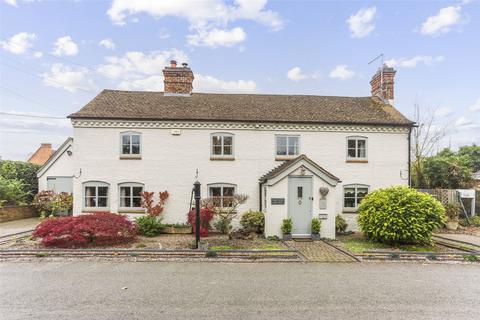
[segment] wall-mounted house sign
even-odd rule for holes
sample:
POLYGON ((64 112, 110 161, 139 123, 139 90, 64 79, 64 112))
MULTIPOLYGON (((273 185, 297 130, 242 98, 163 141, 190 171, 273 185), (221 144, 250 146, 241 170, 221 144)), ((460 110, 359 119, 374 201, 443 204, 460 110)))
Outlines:
POLYGON ((271 198, 271 205, 284 205, 285 203, 285 198, 271 198))

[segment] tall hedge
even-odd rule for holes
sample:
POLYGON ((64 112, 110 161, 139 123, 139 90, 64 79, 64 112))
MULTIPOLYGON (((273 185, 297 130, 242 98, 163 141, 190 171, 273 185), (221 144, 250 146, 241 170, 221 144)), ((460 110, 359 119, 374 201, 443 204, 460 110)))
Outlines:
MULTIPOLYGON (((38 191, 38 182, 36 174, 40 167, 39 165, 29 163, 20 161, 0 160, 0 176, 7 185, 11 184, 12 185, 22 185, 22 191, 27 194, 25 198, 25 202, 31 202, 34 196, 38 191)), ((16 203, 10 203, 13 201, 6 201, 10 204, 18 204, 16 203)), ((8 199, 0 199, 3 200, 10 200, 8 199)))
POLYGON ((414 189, 402 186, 398 186, 374 191, 366 196, 360 204, 358 220, 360 228, 366 237, 375 241, 390 243, 430 243, 433 230, 444 225, 446 219, 445 210, 441 203, 429 194, 419 192, 414 189))

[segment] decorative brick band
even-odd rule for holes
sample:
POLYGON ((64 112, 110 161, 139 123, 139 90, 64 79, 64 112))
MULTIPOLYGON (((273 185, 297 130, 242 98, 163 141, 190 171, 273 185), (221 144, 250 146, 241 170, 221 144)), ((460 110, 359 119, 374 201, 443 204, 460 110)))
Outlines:
POLYGON ((168 129, 195 129, 218 130, 250 130, 273 131, 308 131, 331 132, 376 132, 399 133, 409 133, 409 127, 393 126, 359 125, 332 125, 310 124, 293 124, 271 123, 228 122, 191 122, 185 121, 181 122, 165 121, 147 121, 125 120, 110 120, 72 119, 72 125, 76 128, 123 128, 168 129))

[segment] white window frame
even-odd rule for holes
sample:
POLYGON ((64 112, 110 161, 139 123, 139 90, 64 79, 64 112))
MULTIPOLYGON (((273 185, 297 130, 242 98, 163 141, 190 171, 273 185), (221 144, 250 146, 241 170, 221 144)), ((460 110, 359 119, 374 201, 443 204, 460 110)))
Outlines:
POLYGON ((211 188, 221 188, 220 205, 219 207, 221 208, 225 207, 223 205, 224 198, 223 193, 223 188, 225 187, 229 187, 234 189, 233 194, 234 196, 237 192, 237 187, 235 184, 227 183, 215 183, 211 184, 208 184, 207 187, 208 194, 210 198, 213 198, 211 190, 211 188))
POLYGON ((110 184, 102 181, 89 181, 82 183, 82 210, 85 211, 109 211, 110 205, 110 184), (87 187, 95 187, 95 197, 94 195, 96 205, 98 206, 92 207, 87 207, 86 204, 86 197, 87 199, 86 190, 87 187), (101 187, 107 187, 106 203, 106 207, 99 207, 98 204, 98 188, 101 187))
POLYGON ((119 146, 120 158, 141 158, 143 146, 142 148, 142 135, 140 132, 132 131, 127 131, 125 132, 121 132, 120 135, 120 144, 119 146), (132 151, 132 136, 139 136, 139 153, 137 154, 133 154, 132 151), (126 136, 130 136, 130 153, 123 153, 123 137, 126 136))
POLYGON ((234 134, 225 132, 216 132, 210 134, 210 154, 211 158, 218 158, 233 159, 235 156, 235 138, 234 134), (232 154, 230 155, 225 155, 224 152, 224 137, 231 137, 232 139, 232 146, 231 144, 232 154), (214 153, 214 146, 213 141, 214 137, 221 137, 221 148, 222 154, 218 155, 214 153))
POLYGON ((350 136, 346 138, 346 156, 347 160, 367 160, 368 158, 368 138, 364 136, 350 136), (361 141, 359 140, 365 141, 365 157, 359 157, 358 154, 359 147, 358 146, 358 141, 361 141), (349 156, 349 141, 354 139, 355 143, 355 157, 353 157, 349 156))
POLYGON ((122 197, 121 190, 122 187, 129 187, 130 189, 130 200, 132 205, 133 203, 133 197, 134 199, 133 192, 133 187, 140 187, 142 188, 142 192, 145 191, 144 184, 140 183, 132 182, 126 182, 124 183, 120 183, 118 186, 118 210, 123 212, 128 211, 145 211, 145 209, 140 206, 141 207, 135 207, 131 206, 129 207, 125 207, 121 206, 121 202, 122 197))
POLYGON ((275 158, 293 158, 298 157, 301 153, 300 147, 301 143, 300 135, 280 134, 276 135, 275 136, 275 158), (286 155, 279 155, 278 152, 278 138, 282 138, 283 137, 287 138, 286 145, 286 155), (289 143, 289 138, 297 138, 298 144, 297 142, 296 154, 292 155, 288 155, 289 143))
POLYGON ((370 192, 370 186, 365 184, 348 184, 343 186, 342 201, 343 212, 357 212, 358 210, 358 202, 357 204, 358 197, 358 193, 357 189, 362 188, 366 188, 367 190, 367 196, 370 192), (345 207, 345 189, 347 189, 348 188, 353 188, 355 189, 354 194, 354 199, 355 207, 345 207))

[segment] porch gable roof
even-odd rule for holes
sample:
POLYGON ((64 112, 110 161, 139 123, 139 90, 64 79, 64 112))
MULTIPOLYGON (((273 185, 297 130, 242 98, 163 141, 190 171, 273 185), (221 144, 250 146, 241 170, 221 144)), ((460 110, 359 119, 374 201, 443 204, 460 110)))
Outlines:
POLYGON ((319 165, 314 161, 307 157, 307 156, 303 154, 293 159, 284 162, 278 166, 268 172, 259 179, 261 183, 264 183, 275 178, 280 176, 287 171, 292 168, 297 167, 295 166, 301 162, 304 162, 312 167, 312 169, 319 172, 328 178, 334 185, 342 181, 337 177, 319 165))

